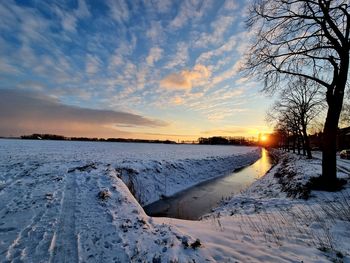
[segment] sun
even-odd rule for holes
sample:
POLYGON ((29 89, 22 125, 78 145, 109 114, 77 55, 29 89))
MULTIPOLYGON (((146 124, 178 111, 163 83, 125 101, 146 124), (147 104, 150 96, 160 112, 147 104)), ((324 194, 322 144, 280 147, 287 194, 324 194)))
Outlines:
POLYGON ((266 142, 268 139, 269 138, 265 135, 262 135, 260 139, 262 142, 266 142))

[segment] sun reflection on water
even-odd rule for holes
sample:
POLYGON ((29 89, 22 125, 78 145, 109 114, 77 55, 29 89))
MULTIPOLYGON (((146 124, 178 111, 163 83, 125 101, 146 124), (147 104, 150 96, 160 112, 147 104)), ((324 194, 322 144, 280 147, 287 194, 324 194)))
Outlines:
MULTIPOLYGON (((268 152, 265 148, 262 148, 261 151, 261 159, 253 164, 252 167, 253 168, 258 171, 268 171, 271 166, 270 158, 268 152)), ((263 176, 265 174, 263 173, 258 173, 258 178, 263 176)))

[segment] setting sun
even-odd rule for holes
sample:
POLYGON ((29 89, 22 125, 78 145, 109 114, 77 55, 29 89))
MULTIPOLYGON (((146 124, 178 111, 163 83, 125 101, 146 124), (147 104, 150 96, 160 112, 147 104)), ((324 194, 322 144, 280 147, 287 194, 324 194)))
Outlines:
POLYGON ((261 137, 261 141, 264 142, 266 142, 268 139, 267 135, 262 135, 261 137))

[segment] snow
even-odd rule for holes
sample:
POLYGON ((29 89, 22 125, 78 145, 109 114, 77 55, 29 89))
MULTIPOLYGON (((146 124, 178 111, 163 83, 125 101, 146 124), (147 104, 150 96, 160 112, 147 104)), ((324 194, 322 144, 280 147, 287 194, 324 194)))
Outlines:
POLYGON ((148 160, 169 161, 191 159, 201 160, 210 157, 225 157, 233 155, 242 154, 250 152, 255 147, 225 146, 203 145, 161 144, 137 143, 90 142, 70 141, 51 141, 29 140, 8 140, 0 139, 0 148, 1 154, 9 157, 24 158, 26 159, 31 158, 34 160, 46 160, 50 160, 76 162, 94 162, 98 161, 102 163, 110 163, 134 160, 148 160))
MULTIPOLYGON (((66 173, 75 169, 88 170, 101 166, 112 165, 118 174, 134 193, 141 204, 145 205, 158 200, 163 196, 168 196, 204 181, 215 177, 222 176, 237 169, 251 164, 261 156, 260 150, 255 147, 223 146, 191 145, 178 145, 122 143, 47 141, 5 140, 0 140, 0 157, 2 161, 1 171, 7 171, 7 177, 15 178, 19 174, 28 172, 33 169, 44 169, 43 165, 47 166, 49 171, 55 167, 61 172, 66 173), (14 173, 13 177, 8 173, 14 173)), ((8 183, 6 178, 0 175, 0 181, 8 183)))
MULTIPOLYGON (((333 193, 311 191, 309 200, 300 199, 304 195, 291 194, 291 189, 303 189, 310 177, 320 175, 320 158, 310 160, 290 154, 278 152, 281 161, 267 174, 241 193, 224 202, 211 214, 198 221, 190 221, 168 218, 153 218, 146 215, 138 201, 144 205, 164 195, 169 195, 205 180, 226 174, 239 167, 250 164, 260 156, 260 151, 253 147, 129 144, 107 143, 0 140, 0 262, 8 262, 208 262, 350 262, 350 190, 349 182, 341 192, 333 193), (282 172, 294 176, 287 182, 275 176, 282 172)), ((350 161, 340 160, 338 176, 349 180, 350 161)))
POLYGON ((170 161, 139 160, 138 162, 132 161, 125 161, 121 164, 117 164, 113 165, 114 168, 125 183, 132 189, 134 194, 141 205, 146 205, 158 200, 164 196, 170 196, 182 190, 186 189, 199 183, 220 176, 222 176, 235 170, 253 163, 261 156, 261 150, 254 148, 247 148, 250 150, 247 154, 244 148, 237 148, 235 155, 220 157, 215 156, 202 159, 189 159, 170 161))
MULTIPOLYGON (((162 195, 176 192, 207 179, 217 176, 221 176, 237 168, 254 162, 260 155, 260 150, 254 147, 181 145, 135 144, 82 142, 0 140, 0 253, 7 261, 18 260, 29 262, 124 262, 134 258, 142 258, 151 261, 158 258, 176 259, 192 257, 200 259, 196 251, 184 250, 181 242, 184 235, 171 226, 153 223, 153 219, 146 216, 142 208, 121 179, 131 186, 143 203, 158 199, 162 195), (100 191, 107 191, 106 200, 99 198, 100 191), (167 187, 163 187, 165 177, 167 187)), ((190 245, 196 240, 188 237, 190 245)))
MULTIPOLYGON (((262 234, 268 242, 278 244, 281 248, 292 244, 297 247, 297 253, 288 255, 289 261, 302 260, 307 262, 316 261, 350 262, 350 187, 349 183, 350 173, 350 160, 338 160, 339 166, 343 168, 338 170, 338 177, 348 181, 343 190, 334 193, 328 192, 312 191, 308 200, 300 199, 303 195, 290 195, 289 188, 296 189, 304 189, 300 186, 305 186, 311 177, 319 176, 321 172, 321 163, 320 154, 316 152, 316 158, 309 160, 304 157, 291 154, 278 152, 281 161, 270 172, 239 195, 233 197, 224 203, 211 215, 207 219, 218 217, 223 221, 227 220, 231 223, 237 220, 236 226, 248 221, 249 224, 244 223, 246 231, 255 238, 262 234), (282 170, 286 176, 291 173, 295 174, 287 183, 287 187, 281 185, 276 175, 282 170), (339 258, 333 253, 340 253, 344 258, 339 258), (308 252, 303 255, 303 250, 308 252), (284 159, 288 161, 283 164, 284 159)), ((283 254, 284 256, 292 252, 287 247, 283 254)))

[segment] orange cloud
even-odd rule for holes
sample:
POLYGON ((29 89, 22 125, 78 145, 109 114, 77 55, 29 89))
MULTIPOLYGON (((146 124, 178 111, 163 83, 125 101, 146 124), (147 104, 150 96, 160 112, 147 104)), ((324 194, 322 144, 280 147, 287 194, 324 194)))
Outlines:
POLYGON ((209 69, 203 65, 199 64, 198 64, 192 69, 194 70, 184 70, 178 73, 173 73, 167 76, 163 79, 161 80, 160 85, 162 87, 166 89, 185 90, 189 90, 193 88, 191 87, 203 85, 208 78, 210 77, 211 73, 209 69))
POLYGON ((184 103, 183 99, 180 97, 176 97, 173 99, 173 103, 177 105, 180 105, 184 103))

